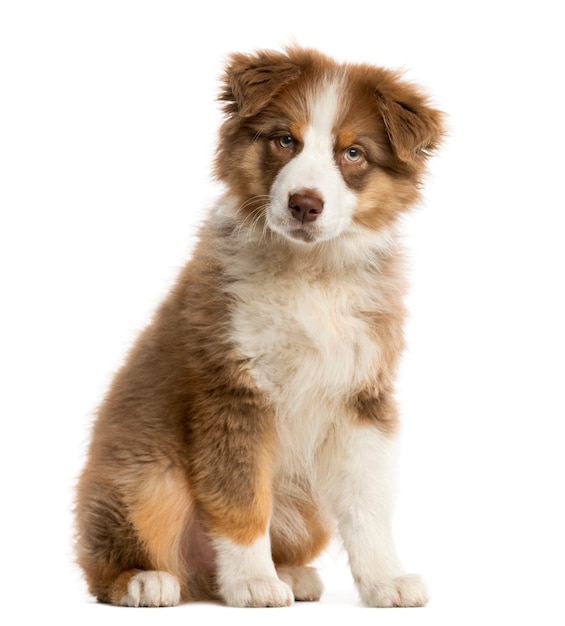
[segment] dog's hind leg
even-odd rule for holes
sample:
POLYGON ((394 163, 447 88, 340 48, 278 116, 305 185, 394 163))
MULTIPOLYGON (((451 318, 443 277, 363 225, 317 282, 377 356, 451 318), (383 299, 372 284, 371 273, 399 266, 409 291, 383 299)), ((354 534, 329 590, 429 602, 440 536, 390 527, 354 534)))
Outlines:
POLYGON ((110 590, 110 601, 115 605, 134 607, 159 607, 174 606, 179 603, 181 596, 181 587, 179 581, 175 576, 162 571, 152 571, 130 570, 124 572, 113 581, 110 590))
POLYGON ((296 566, 294 567, 277 567, 276 570, 279 577, 284 582, 291 588, 296 601, 318 601, 322 595, 323 589, 323 584, 315 568, 304 566, 296 566))
POLYGON ((288 584, 292 590, 296 601, 318 601, 324 588, 315 568, 306 566, 318 556, 328 543, 330 536, 330 525, 315 499, 307 482, 299 482, 295 479, 287 486, 280 488, 276 495, 271 524, 271 535, 273 556, 279 578, 288 584))
POLYGON ((179 603, 182 597, 188 597, 186 583, 188 579, 187 566, 183 559, 181 542, 192 513, 190 494, 182 472, 172 469, 148 471, 145 467, 144 477, 134 488, 122 489, 123 477, 104 480, 85 471, 80 482, 76 509, 78 529, 78 560, 85 573, 90 591, 99 601, 126 606, 171 606, 179 603), (119 493, 135 494, 126 500, 119 493))

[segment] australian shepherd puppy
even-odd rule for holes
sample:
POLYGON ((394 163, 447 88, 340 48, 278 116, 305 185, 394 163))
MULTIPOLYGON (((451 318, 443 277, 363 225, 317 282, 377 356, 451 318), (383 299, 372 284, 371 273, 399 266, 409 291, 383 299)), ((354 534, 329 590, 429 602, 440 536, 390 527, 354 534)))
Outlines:
POLYGON ((233 606, 288 606, 295 600, 318 600, 323 589, 318 574, 308 565, 321 553, 335 530, 340 534, 362 602, 373 607, 422 606, 428 598, 420 578, 405 572, 396 554, 391 532, 394 444, 398 422, 393 383, 403 344, 403 264, 394 224, 417 201, 427 158, 440 143, 443 119, 417 87, 405 83, 397 73, 363 64, 340 64, 312 50, 289 48, 286 53, 265 51, 230 56, 220 97, 225 113, 214 170, 227 189, 201 228, 194 254, 112 384, 95 421, 87 462, 79 482, 76 508, 78 558, 92 594, 103 602, 131 606, 170 606, 189 599, 216 599, 233 606))

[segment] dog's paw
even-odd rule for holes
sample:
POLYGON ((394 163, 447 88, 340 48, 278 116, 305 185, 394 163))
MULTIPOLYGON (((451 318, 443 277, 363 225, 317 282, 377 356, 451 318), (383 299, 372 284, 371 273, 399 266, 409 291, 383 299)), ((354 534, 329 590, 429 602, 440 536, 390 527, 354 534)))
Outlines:
POLYGON ((132 576, 127 585, 127 593, 119 600, 118 604, 131 607, 163 607, 176 605, 180 602, 181 594, 180 584, 175 577, 165 572, 155 571, 142 571, 132 576))
POLYGON ((273 576, 271 577, 265 577, 248 579, 237 581, 227 589, 223 590, 224 599, 229 606, 242 607, 279 607, 290 606, 293 602, 293 594, 289 586, 284 582, 273 576))
POLYGON ((362 601, 367 605, 373 607, 424 607, 428 600, 427 592, 424 584, 420 577, 416 575, 405 575, 390 579, 368 583, 360 581, 358 585, 362 601))
POLYGON ((292 590, 295 600, 300 601, 316 601, 320 599, 323 589, 323 585, 317 572, 314 568, 308 567, 285 567, 283 568, 277 568, 277 573, 282 581, 284 581, 292 590))

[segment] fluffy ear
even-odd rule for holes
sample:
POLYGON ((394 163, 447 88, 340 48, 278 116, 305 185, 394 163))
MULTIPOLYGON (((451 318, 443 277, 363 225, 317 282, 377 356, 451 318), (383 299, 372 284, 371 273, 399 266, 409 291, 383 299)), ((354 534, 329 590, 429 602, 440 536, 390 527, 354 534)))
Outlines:
POLYGON ((237 114, 242 117, 251 117, 267 105, 281 88, 285 84, 300 74, 300 67, 288 59, 285 54, 272 51, 261 51, 254 55, 238 54, 232 54, 225 71, 223 85, 219 100, 225 103, 224 110, 229 115, 237 114))
POLYGON ((412 162, 426 157, 440 146, 444 134, 443 113, 428 106, 426 98, 407 86, 402 94, 403 89, 398 90, 393 94, 389 94, 379 91, 377 95, 381 111, 392 147, 398 159, 404 162, 412 162))

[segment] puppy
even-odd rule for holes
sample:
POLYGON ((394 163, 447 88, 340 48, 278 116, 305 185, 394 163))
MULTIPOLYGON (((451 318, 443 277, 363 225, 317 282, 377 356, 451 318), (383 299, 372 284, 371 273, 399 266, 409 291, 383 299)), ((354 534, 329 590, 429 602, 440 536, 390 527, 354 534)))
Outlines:
POLYGON ((442 116, 416 87, 405 83, 397 73, 367 65, 340 64, 312 50, 290 48, 284 53, 265 51, 230 56, 220 96, 225 112, 214 169, 227 190, 201 228, 194 254, 113 382, 95 421, 87 461, 79 482, 76 506, 78 559, 92 594, 102 602, 131 606, 171 606, 188 599, 216 599, 233 606, 288 606, 295 600, 318 600, 323 589, 318 575, 308 564, 320 554, 335 531, 340 534, 362 602, 373 607, 424 606, 428 597, 419 577, 406 574, 396 555, 391 532, 394 444, 398 421, 393 382, 403 344, 403 261, 395 229, 398 218, 417 202, 427 159, 440 143, 443 132, 442 116))

